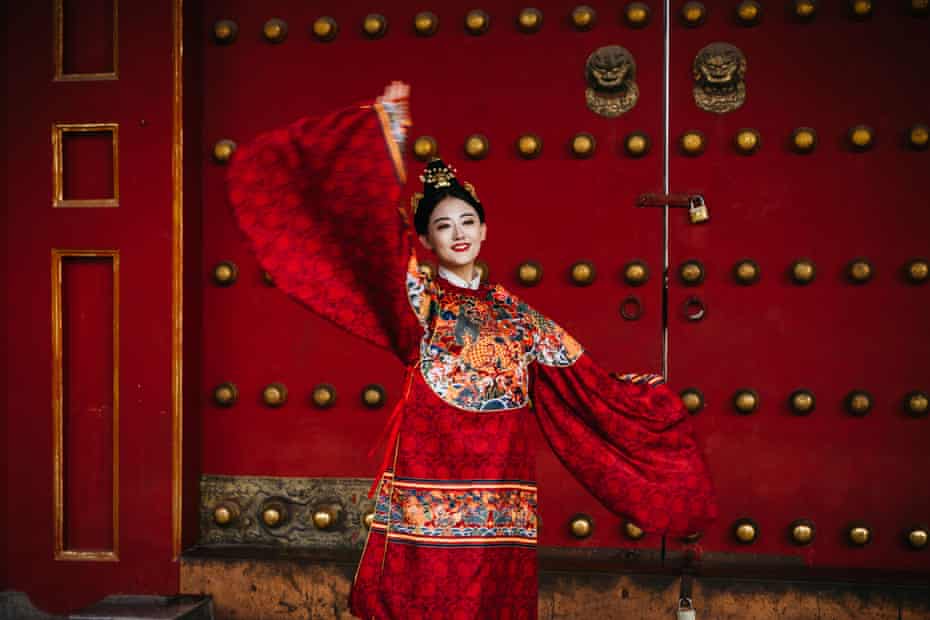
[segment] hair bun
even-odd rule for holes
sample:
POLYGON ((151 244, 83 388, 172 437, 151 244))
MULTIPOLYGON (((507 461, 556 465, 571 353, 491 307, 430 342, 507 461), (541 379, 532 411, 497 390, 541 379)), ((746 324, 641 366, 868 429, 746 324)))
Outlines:
POLYGON ((434 157, 428 164, 423 173, 419 176, 419 180, 424 183, 424 193, 450 187, 454 184, 458 185, 455 174, 455 169, 444 162, 438 157, 434 157))

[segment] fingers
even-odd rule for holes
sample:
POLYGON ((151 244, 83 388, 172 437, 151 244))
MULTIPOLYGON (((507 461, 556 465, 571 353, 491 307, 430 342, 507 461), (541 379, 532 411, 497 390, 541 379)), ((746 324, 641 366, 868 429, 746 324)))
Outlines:
POLYGON ((384 99, 390 101, 397 101, 409 98, 410 90, 410 85, 402 81, 394 80, 385 88, 384 95, 384 99))

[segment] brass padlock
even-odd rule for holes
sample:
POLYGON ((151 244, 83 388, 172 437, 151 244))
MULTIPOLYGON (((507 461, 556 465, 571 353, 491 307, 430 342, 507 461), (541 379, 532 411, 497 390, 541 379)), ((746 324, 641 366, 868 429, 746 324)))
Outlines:
POLYGON ((679 602, 677 613, 677 620, 696 620, 696 614, 691 599, 689 598, 682 597, 679 602))
POLYGON ((696 195, 689 198, 689 216, 691 224, 697 224, 705 222, 709 220, 709 212, 702 196, 700 195, 696 195))

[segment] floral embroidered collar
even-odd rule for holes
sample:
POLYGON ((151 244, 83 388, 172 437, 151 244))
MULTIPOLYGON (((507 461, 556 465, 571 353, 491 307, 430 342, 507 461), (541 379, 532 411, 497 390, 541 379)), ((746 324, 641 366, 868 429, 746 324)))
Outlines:
POLYGON ((450 282, 452 284, 459 287, 473 290, 477 290, 480 285, 480 274, 476 275, 470 282, 463 279, 440 265, 438 271, 439 276, 450 282))

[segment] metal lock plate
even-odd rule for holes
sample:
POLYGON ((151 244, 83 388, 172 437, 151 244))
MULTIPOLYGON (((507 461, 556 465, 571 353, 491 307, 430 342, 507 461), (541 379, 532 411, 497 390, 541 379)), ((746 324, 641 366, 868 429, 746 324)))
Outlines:
POLYGON ((697 224, 709 220, 709 212, 702 196, 697 195, 689 198, 689 217, 692 224, 697 224))

